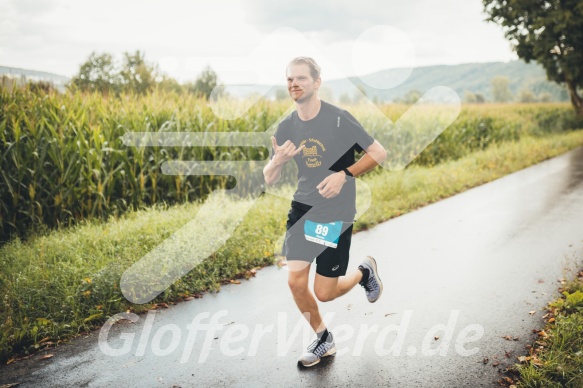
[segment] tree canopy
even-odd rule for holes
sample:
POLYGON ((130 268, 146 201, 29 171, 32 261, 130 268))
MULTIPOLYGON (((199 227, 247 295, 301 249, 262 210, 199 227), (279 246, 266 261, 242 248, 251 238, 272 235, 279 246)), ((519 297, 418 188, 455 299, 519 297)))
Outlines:
POLYGON ((567 86, 570 95, 571 101, 579 116, 583 116, 583 101, 580 92, 583 86, 583 1, 579 0, 483 0, 484 11, 489 15, 487 20, 503 26, 506 38, 510 40, 518 56, 527 62, 533 60, 539 63, 545 68, 548 79, 567 86))
POLYGON ((509 81, 508 77, 502 76, 498 76, 491 79, 492 92, 493 98, 495 102, 507 102, 512 100, 512 94, 509 88, 509 81))
POLYGON ((115 61, 112 55, 108 53, 97 54, 93 52, 85 62, 80 66, 79 73, 73 77, 70 84, 72 88, 87 92, 98 92, 104 94, 118 94, 122 92, 127 93, 146 94, 155 89, 170 91, 177 93, 191 93, 208 100, 212 93, 217 96, 224 93, 224 87, 219 83, 217 74, 208 65, 194 82, 182 85, 174 79, 159 72, 157 64, 145 61, 145 53, 137 51, 133 54, 125 52, 121 61, 115 61))

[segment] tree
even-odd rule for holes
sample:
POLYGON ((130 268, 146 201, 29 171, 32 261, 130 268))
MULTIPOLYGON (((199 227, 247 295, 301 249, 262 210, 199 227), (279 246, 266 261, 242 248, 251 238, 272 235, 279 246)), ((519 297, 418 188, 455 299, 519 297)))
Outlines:
POLYGON ((464 98, 465 102, 470 103, 476 103, 476 97, 475 93, 466 90, 465 92, 464 90, 464 98))
POLYGON ((119 73, 124 91, 130 91, 139 94, 145 94, 151 91, 156 84, 157 72, 157 66, 145 62, 145 53, 143 53, 138 50, 134 54, 124 53, 124 57, 122 67, 119 73))
POLYGON ((499 24, 503 27, 506 38, 510 40, 518 56, 527 62, 533 60, 539 63, 545 68, 548 79, 561 84, 565 83, 569 92, 571 102, 579 117, 583 117, 583 101, 578 89, 583 88, 583 21, 583 3, 579 0, 482 0, 485 12, 490 16, 486 20, 499 24))
POLYGON ((407 93, 401 98, 394 99, 396 100, 394 101, 398 103, 409 104, 414 104, 421 98, 422 94, 420 91, 415 89, 416 90, 411 90, 407 93))
POLYGON ((105 53, 99 55, 93 51, 86 62, 81 65, 78 74, 72 78, 71 85, 83 91, 107 93, 118 91, 120 85, 117 70, 111 54, 105 53))
POLYGON ((206 99, 210 98, 214 88, 218 86, 220 88, 213 94, 216 98, 223 92, 224 88, 223 86, 218 84, 218 75, 214 72, 210 66, 207 66, 196 80, 194 84, 191 83, 187 85, 187 89, 192 93, 206 99))
POLYGON ((509 88, 509 81, 508 77, 502 76, 498 76, 491 79, 492 92, 493 98, 495 102, 509 102, 512 98, 512 94, 509 88))
POLYGON ((80 66, 79 72, 71 81, 72 86, 81 90, 91 92, 96 91, 104 94, 124 92, 132 92, 140 94, 145 94, 151 91, 156 84, 159 77, 157 70, 157 65, 150 64, 145 61, 145 54, 137 50, 134 54, 125 52, 121 66, 113 59, 112 55, 108 53, 98 54, 94 52, 90 55, 87 61, 80 66))
POLYGON ((538 98, 540 102, 546 103, 552 101, 552 97, 550 93, 544 92, 540 94, 538 98))
POLYGON ((536 102, 538 101, 535 95, 531 90, 527 89, 522 89, 519 93, 518 97, 520 102, 525 103, 531 103, 536 102))

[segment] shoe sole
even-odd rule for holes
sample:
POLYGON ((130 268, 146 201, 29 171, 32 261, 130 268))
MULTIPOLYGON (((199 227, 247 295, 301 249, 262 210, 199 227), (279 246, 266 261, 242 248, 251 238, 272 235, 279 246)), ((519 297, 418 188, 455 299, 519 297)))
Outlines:
POLYGON ((315 365, 319 363, 323 357, 331 356, 335 355, 336 351, 335 347, 331 349, 319 358, 314 362, 310 364, 304 364, 304 362, 303 361, 299 361, 300 364, 305 367, 310 367, 315 365))
POLYGON ((373 269, 373 271, 376 277, 378 285, 379 285, 379 293, 376 299, 372 300, 369 300, 370 304, 375 302, 379 299, 382 294, 383 290, 383 285, 379 275, 378 276, 378 271, 376 261, 372 256, 366 256, 369 260, 369 264, 373 269))

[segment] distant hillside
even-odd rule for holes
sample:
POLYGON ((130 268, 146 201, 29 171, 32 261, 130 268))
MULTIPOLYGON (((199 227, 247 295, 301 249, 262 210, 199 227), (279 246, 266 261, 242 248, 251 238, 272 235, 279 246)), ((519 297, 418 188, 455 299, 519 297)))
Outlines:
MULTIPOLYGON (((478 93, 483 95, 487 101, 492 101, 491 81, 495 76, 508 76, 510 90, 515 97, 523 90, 529 90, 536 96, 543 94, 548 94, 552 101, 568 101, 568 94, 566 88, 546 79, 546 74, 542 66, 534 63, 527 64, 520 60, 505 63, 499 62, 450 65, 440 65, 415 68, 405 82, 390 89, 375 89, 362 82, 365 81, 375 85, 375 80, 389 79, 399 74, 403 69, 388 69, 365 76, 361 79, 357 77, 351 77, 347 79, 329 80, 324 80, 321 96, 325 99, 337 101, 342 98, 353 98, 354 85, 360 85, 371 99, 376 97, 380 101, 393 101, 402 98, 412 91, 417 91, 422 94, 435 86, 447 86, 455 90, 463 101, 465 92, 478 93)), ((0 66, 0 75, 8 73, 12 77, 24 77, 28 80, 40 80, 52 82, 61 90, 70 79, 64 76, 45 72, 0 66)), ((265 85, 239 86, 227 86, 227 91, 234 95, 242 96, 256 93, 261 95, 265 94, 269 98, 275 98, 278 93, 286 97, 287 93, 284 85, 269 86, 265 85)))
MULTIPOLYGON (((435 86, 447 86, 455 90, 463 100, 466 91, 482 94, 488 101, 492 101, 491 80, 497 76, 505 76, 509 78, 509 87, 514 96, 524 89, 530 90, 536 95, 543 93, 548 93, 553 101, 565 101, 569 98, 566 89, 546 79, 546 74, 542 66, 533 63, 527 64, 522 61, 512 61, 507 63, 499 62, 452 65, 440 65, 415 68, 407 80, 402 84, 387 90, 369 87, 356 77, 349 78, 354 84, 362 86, 370 98, 376 97, 381 100, 390 101, 403 97, 411 91, 416 90, 423 93, 435 86)), ((351 90, 344 80, 331 80, 323 84, 332 89, 333 94, 336 99, 351 90)), ((365 76, 361 80, 374 84, 374 81, 394 77, 401 69, 388 69, 365 76)))

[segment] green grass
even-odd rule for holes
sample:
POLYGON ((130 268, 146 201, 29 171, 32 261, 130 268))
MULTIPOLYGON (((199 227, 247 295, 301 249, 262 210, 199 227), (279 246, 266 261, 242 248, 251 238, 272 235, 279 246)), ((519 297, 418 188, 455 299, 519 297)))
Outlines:
MULTIPOLYGON (((15 353, 28 353, 42 346, 39 341, 57 342, 98 326, 111 315, 129 309, 140 312, 152 305, 132 305, 124 299, 119 289, 119 280, 124 270, 196 216, 200 202, 170 206, 159 206, 126 214, 108 221, 84 221, 70 228, 32 236, 26 241, 15 239, 0 248, 0 293, 3 297, 0 313, 0 359, 5 360, 15 353)), ((518 170, 583 145, 583 130, 543 137, 524 137, 517 141, 509 141, 433 167, 414 165, 400 172, 377 171, 364 178, 372 190, 372 205, 356 222, 357 231, 518 170)), ((289 201, 278 197, 265 195, 253 203, 250 211, 225 246, 179 280, 157 298, 154 303, 176 301, 186 296, 220 288, 221 281, 246 276, 251 268, 272 264, 279 239, 283 234, 289 201)), ((236 204, 228 202, 225 208, 236 204)), ((199 233, 212 233, 211 229, 199 233)), ((198 237, 204 242, 204 234, 198 237)))
POLYGON ((549 304, 546 319, 546 324, 543 330, 539 332, 538 339, 532 346, 530 354, 526 356, 525 362, 517 365, 512 372, 518 377, 516 385, 520 387, 538 388, 543 387, 563 387, 578 388, 583 387, 583 270, 574 279, 563 286, 561 298, 549 304))
POLYGON ((430 168, 418 166, 412 166, 400 172, 390 172, 382 171, 379 176, 373 176, 365 178, 373 194, 373 206, 356 222, 356 229, 365 228, 415 209, 465 190, 493 180, 541 161, 560 154, 581 144, 583 131, 579 130, 568 134, 550 136, 542 138, 526 137, 516 142, 506 142, 475 153, 455 161, 449 161, 430 168))

